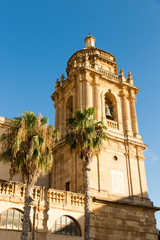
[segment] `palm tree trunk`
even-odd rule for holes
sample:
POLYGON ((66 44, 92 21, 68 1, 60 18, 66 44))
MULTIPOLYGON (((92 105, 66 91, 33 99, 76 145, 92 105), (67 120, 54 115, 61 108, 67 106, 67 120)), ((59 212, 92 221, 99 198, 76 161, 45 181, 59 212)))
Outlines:
POLYGON ((84 206, 85 214, 85 223, 84 236, 84 240, 89 240, 90 234, 90 185, 89 174, 90 170, 88 164, 89 166, 89 160, 87 156, 83 162, 84 179, 85 183, 85 208, 84 206))
POLYGON ((31 207, 30 205, 32 201, 31 195, 32 191, 32 186, 29 184, 27 184, 26 187, 25 199, 24 208, 23 224, 22 231, 21 240, 28 240, 28 233, 30 221, 30 213, 31 207))

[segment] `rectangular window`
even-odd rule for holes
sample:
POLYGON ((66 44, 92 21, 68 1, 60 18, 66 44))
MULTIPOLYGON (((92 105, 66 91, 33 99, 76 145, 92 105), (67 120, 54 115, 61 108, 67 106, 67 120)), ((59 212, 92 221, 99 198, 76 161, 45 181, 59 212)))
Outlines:
POLYGON ((70 191, 70 181, 68 181, 67 183, 66 181, 65 189, 66 191, 70 191))

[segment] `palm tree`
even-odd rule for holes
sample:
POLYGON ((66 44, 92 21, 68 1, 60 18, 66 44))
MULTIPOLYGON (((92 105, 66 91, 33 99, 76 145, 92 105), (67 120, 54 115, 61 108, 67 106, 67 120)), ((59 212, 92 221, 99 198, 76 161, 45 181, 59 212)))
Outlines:
POLYGON ((24 215, 22 231, 21 240, 28 240, 28 232, 30 217, 30 205, 32 201, 32 189, 36 182, 38 177, 47 173, 51 169, 53 162, 53 153, 54 143, 58 136, 58 132, 54 129, 52 125, 47 125, 48 118, 40 116, 35 116, 33 112, 24 111, 24 113, 19 117, 15 118, 11 120, 11 125, 1 137, 0 141, 2 144, 2 150, 0 154, 0 161, 10 164, 10 178, 19 173, 21 173, 23 181, 26 185, 25 199, 24 208, 24 215))
POLYGON ((93 108, 84 108, 83 111, 77 110, 74 112, 73 117, 67 119, 67 134, 66 136, 67 142, 70 146, 71 151, 75 149, 83 163, 84 180, 85 198, 85 229, 84 238, 85 240, 89 240, 90 224, 90 191, 89 170, 90 172, 89 164, 95 154, 96 156, 100 151, 102 145, 102 141, 106 139, 106 135, 105 132, 106 128, 102 121, 97 122, 95 119, 95 109, 93 108))

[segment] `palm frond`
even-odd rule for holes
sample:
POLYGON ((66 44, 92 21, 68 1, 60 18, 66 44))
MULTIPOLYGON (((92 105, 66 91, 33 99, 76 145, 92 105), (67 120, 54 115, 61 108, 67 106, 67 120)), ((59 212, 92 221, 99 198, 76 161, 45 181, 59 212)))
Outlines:
POLYGON ((66 138, 67 142, 70 146, 70 150, 76 149, 80 157, 85 156, 91 156, 97 154, 100 150, 102 143, 106 138, 105 130, 107 129, 103 122, 99 121, 98 123, 95 119, 95 109, 93 108, 88 108, 84 107, 83 111, 78 110, 74 112, 73 116, 67 120, 66 124, 67 128, 67 133, 66 138))
POLYGON ((41 119, 41 125, 48 124, 48 117, 46 116, 42 118, 41 119))
POLYGON ((32 112, 24 111, 22 115, 11 120, 11 126, 6 131, 0 138, 2 146, 2 150, 0 154, 0 160, 6 163, 10 163, 11 165, 10 173, 11 177, 20 172, 25 180, 32 182, 32 179, 36 179, 40 174, 40 173, 44 174, 51 168, 53 160, 53 154, 54 144, 57 140, 59 136, 59 132, 51 125, 47 125, 48 121, 48 116, 42 117, 40 113, 38 117, 32 112))

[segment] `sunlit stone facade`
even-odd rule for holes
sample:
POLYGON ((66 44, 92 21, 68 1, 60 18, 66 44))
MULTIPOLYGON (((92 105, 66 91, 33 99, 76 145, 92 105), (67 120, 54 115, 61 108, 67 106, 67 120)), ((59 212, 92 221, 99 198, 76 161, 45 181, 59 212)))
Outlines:
POLYGON ((94 47, 95 40, 91 35, 85 39, 86 43, 86 47, 72 55, 67 64, 67 79, 62 74, 61 81, 57 80, 55 92, 51 96, 55 104, 56 115, 55 124, 56 128, 61 132, 62 140, 55 150, 55 167, 52 172, 52 176, 51 187, 65 190, 66 183, 70 181, 70 190, 76 192, 83 192, 83 178, 81 161, 75 153, 71 154, 68 147, 63 139, 65 135, 65 123, 70 114, 76 109, 83 109, 84 106, 96 108, 96 119, 105 123, 107 127, 107 140, 104 144, 100 155, 94 158, 91 164, 91 178, 90 176, 92 195, 102 197, 108 199, 117 199, 124 198, 129 196, 137 199, 146 198, 148 197, 146 178, 145 174, 143 150, 146 148, 138 132, 138 128, 135 105, 136 95, 139 90, 133 83, 133 79, 131 73, 128 74, 128 78, 125 77, 122 68, 118 76, 117 64, 114 55, 94 47))
MULTIPOLYGON (((117 239, 126 240, 132 239, 137 240, 147 239, 148 240, 157 239, 156 228, 156 222, 154 217, 154 213, 157 209, 153 205, 148 196, 143 152, 146 148, 139 133, 138 128, 135 103, 136 101, 136 95, 140 89, 134 85, 132 75, 129 71, 127 79, 122 69, 118 75, 116 59, 113 55, 101 49, 95 48, 95 38, 89 35, 85 40, 86 47, 72 55, 67 64, 67 75, 66 80, 63 74, 60 79, 57 79, 55 90, 51 97, 54 102, 55 110, 55 126, 61 133, 61 139, 55 148, 54 155, 54 166, 50 174, 43 178, 40 178, 33 190, 33 199, 31 211, 31 227, 29 235, 30 239, 44 240, 58 239, 83 239, 84 231, 84 196, 82 164, 75 151, 71 153, 65 141, 65 127, 66 119, 71 116, 74 110, 85 107, 95 107, 96 111, 96 119, 104 122, 107 127, 107 141, 103 144, 101 152, 98 156, 94 157, 90 164, 91 202, 91 240, 117 239)), ((7 209, 16 209, 23 213, 23 208, 25 187, 21 182, 21 177, 17 176, 13 182, 8 182, 9 178, 8 170, 9 166, 0 163, 0 228, 0 239, 20 239, 20 232, 15 229, 19 220, 15 219, 15 216, 8 218, 9 212, 11 216, 11 212, 7 209)), ((9 125, 9 120, 2 117, 0 119, 0 135, 9 125)))

